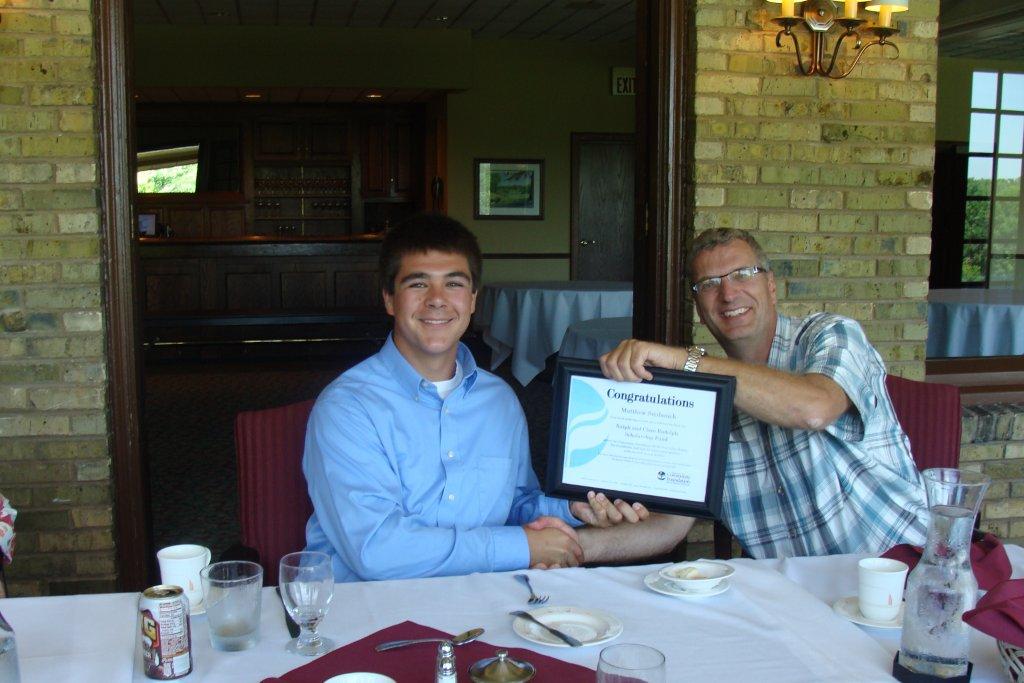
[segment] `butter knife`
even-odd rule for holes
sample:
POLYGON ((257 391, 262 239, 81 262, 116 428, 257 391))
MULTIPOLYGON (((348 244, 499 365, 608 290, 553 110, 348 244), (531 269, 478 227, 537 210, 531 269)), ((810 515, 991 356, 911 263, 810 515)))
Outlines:
POLYGON ((297 623, 292 618, 287 609, 284 605, 282 596, 281 595, 280 586, 275 587, 275 588, 278 595, 281 600, 287 627, 289 633, 292 638, 296 638, 300 635, 301 630, 297 623))
POLYGON ((541 627, 570 646, 573 647, 581 647, 582 643, 573 637, 545 624, 526 611, 519 610, 515 610, 508 613, 511 615, 525 619, 541 627))

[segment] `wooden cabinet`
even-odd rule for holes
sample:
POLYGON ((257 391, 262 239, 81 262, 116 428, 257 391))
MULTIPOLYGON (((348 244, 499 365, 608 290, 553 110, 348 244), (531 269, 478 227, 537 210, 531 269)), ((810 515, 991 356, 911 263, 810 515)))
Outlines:
POLYGON ((136 212, 155 214, 163 236, 168 234, 174 238, 227 238, 245 236, 247 206, 242 195, 237 193, 206 193, 202 195, 160 194, 139 195, 136 212))
POLYGON ((255 122, 253 156, 256 161, 347 161, 350 156, 350 129, 348 121, 311 119, 307 120, 297 118, 292 120, 260 119, 255 122))
POLYGON ((362 170, 361 196, 368 199, 380 198, 385 199, 411 200, 413 189, 413 161, 416 156, 413 149, 413 123, 408 120, 387 118, 369 120, 363 125, 361 158, 362 170))
POLYGON ((254 222, 252 234, 290 236, 294 235, 311 236, 325 235, 342 236, 352 234, 351 165, 337 165, 306 163, 276 163, 258 163, 254 165, 254 222))

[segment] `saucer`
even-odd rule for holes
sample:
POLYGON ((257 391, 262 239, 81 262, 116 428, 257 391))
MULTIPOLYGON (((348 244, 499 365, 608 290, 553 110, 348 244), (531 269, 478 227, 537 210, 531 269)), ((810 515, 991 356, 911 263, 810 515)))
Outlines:
MULTIPOLYGON (((533 609, 528 612, 546 625, 561 631, 579 640, 583 646, 602 644, 618 637, 623 632, 623 624, 618 618, 602 610, 555 606, 533 609)), ((513 631, 521 637, 536 644, 557 647, 570 647, 568 645, 541 627, 518 616, 513 622, 513 631)))
POLYGON ((662 577, 659 571, 654 571, 644 577, 644 583, 652 591, 666 595, 683 598, 700 598, 718 595, 727 591, 730 587, 730 583, 728 579, 723 579, 719 583, 709 590, 700 591, 680 589, 676 583, 669 581, 662 577))
POLYGON ((870 619, 862 614, 859 608, 857 596, 850 596, 837 600, 833 605, 833 610, 840 615, 857 624, 883 629, 900 629, 902 625, 905 609, 905 603, 901 603, 899 610, 895 618, 891 620, 885 621, 870 619))
POLYGON ((195 605, 190 605, 190 616, 195 616, 202 615, 206 613, 206 604, 204 600, 195 605))

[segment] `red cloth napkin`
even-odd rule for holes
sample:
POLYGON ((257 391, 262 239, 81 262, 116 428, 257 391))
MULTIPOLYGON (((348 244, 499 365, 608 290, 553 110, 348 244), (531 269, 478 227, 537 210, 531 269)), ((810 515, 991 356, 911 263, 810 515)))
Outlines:
MULTIPOLYGON (((1002 543, 997 537, 990 533, 975 532, 970 553, 972 567, 980 588, 986 590, 990 590, 999 583, 1009 579, 1012 572, 1011 566, 1002 543)), ((904 561, 912 570, 916 565, 924 552, 921 547, 901 543, 887 551, 882 557, 904 561)))
MULTIPOLYGON (((372 634, 360 640, 339 648, 281 676, 264 679, 262 683, 321 683, 331 676, 349 672, 366 671, 387 675, 401 683, 434 683, 437 648, 428 644, 419 645, 378 653, 373 649, 377 644, 392 640, 437 637, 448 637, 452 635, 409 621, 405 621, 372 634)), ((529 661, 537 670, 534 683, 592 683, 596 674, 593 670, 546 656, 533 651, 516 648, 502 648, 480 641, 475 641, 455 648, 459 678, 468 680, 468 671, 471 665, 482 659, 493 657, 498 649, 507 649, 511 658, 529 661)))
POLYGON ((963 620, 971 626, 997 639, 1024 649, 1024 579, 1003 581, 990 590, 979 600, 975 609, 964 613, 963 620))

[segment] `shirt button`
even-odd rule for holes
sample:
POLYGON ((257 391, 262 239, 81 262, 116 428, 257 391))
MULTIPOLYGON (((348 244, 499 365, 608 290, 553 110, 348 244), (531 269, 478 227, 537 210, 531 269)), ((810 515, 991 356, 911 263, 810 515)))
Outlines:
POLYGON ((446 408, 444 410, 444 414, 447 415, 451 414, 450 413, 450 410, 446 408))
POLYGON ((449 494, 448 496, 448 500, 450 501, 454 501, 455 499, 455 495, 453 494, 449 494))
POLYGON ((453 459, 455 456, 455 455, 454 451, 448 451, 447 456, 449 459, 453 459))
POLYGON ((784 495, 784 490, 781 486, 777 488, 777 493, 780 495, 784 495))

